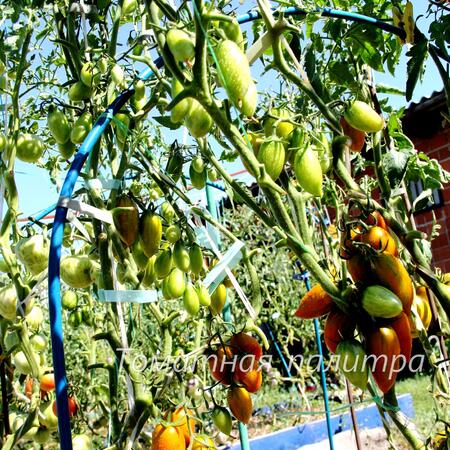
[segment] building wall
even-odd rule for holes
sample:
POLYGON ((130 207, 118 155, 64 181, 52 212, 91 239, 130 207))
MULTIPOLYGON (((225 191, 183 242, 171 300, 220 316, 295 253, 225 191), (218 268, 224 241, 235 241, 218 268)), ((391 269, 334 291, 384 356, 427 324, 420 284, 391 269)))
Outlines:
MULTIPOLYGON (((432 213, 434 212, 437 223, 441 225, 440 235, 432 241, 433 262, 435 266, 441 268, 442 272, 450 272, 450 182, 442 189, 443 202, 443 206, 424 212, 416 212, 415 218, 418 229, 428 234, 431 230, 431 225, 433 220, 432 213)), ((438 160, 444 169, 450 172, 450 126, 447 124, 445 128, 430 138, 411 138, 417 149, 427 154, 430 158, 438 160)))

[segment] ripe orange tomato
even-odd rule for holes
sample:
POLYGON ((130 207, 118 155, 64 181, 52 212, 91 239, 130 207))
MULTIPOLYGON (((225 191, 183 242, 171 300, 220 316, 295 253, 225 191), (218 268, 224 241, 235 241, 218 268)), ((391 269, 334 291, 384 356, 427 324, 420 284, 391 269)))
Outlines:
POLYGON ((31 399, 32 395, 34 381, 33 378, 29 377, 28 377, 26 381, 25 388, 25 395, 29 398, 31 399))
POLYGON ((181 432, 178 427, 169 426, 167 427, 159 423, 155 428, 152 434, 152 450, 185 450, 186 448, 185 440, 181 432))
POLYGON ((240 332, 235 334, 231 337, 230 344, 235 354, 242 355, 249 354, 254 355, 256 361, 259 361, 262 355, 262 349, 257 340, 248 334, 243 332, 240 332))
MULTIPOLYGON (((182 407, 178 407, 173 413, 172 411, 171 422, 175 423, 179 423, 179 425, 174 425, 182 435, 184 437, 186 446, 187 447, 189 446, 191 439, 191 435, 193 435, 195 430, 195 420, 187 416, 193 416, 193 411, 182 407)), ((165 419, 168 420, 168 412, 165 416, 165 419)))
POLYGON ((40 387, 41 391, 48 392, 49 392, 55 389, 55 383, 54 374, 52 373, 47 373, 49 374, 44 374, 40 379, 40 387))
POLYGON ((246 368, 241 368, 239 363, 238 363, 234 372, 233 377, 234 381, 242 385, 246 388, 248 392, 252 393, 256 393, 261 387, 262 383, 262 373, 260 368, 252 368, 244 369, 246 368))
POLYGON ((229 407, 232 413, 236 418, 236 419, 245 424, 249 422, 252 414, 253 406, 251 397, 248 391, 243 387, 233 386, 228 392, 227 399, 229 407))
POLYGON ((356 326, 354 320, 350 316, 339 310, 332 310, 329 314, 326 320, 324 328, 324 337, 325 343, 330 352, 335 353, 338 345, 343 339, 351 338, 352 337, 356 326))
MULTIPOLYGON (((68 405, 69 413, 69 417, 71 417, 77 412, 78 408, 78 406, 75 399, 73 397, 69 396, 68 399, 68 405)), ((57 405, 55 400, 52 405, 52 409, 55 416, 57 416, 57 405)))
POLYGON ((352 127, 345 119, 344 117, 341 117, 340 124, 343 130, 344 134, 350 138, 351 142, 350 149, 355 152, 361 152, 364 146, 365 142, 365 132, 352 127))
POLYGON ((233 356, 233 352, 229 346, 221 346, 213 353, 208 357, 208 362, 210 369, 212 377, 216 380, 220 382, 225 385, 230 385, 232 380, 231 365, 225 364, 228 361, 232 361, 233 356))
POLYGON ((320 284, 316 284, 311 290, 307 292, 301 300, 300 304, 296 312, 295 311, 295 316, 299 317, 303 319, 311 319, 320 317, 330 312, 334 304, 332 297, 324 290, 320 284))
POLYGON ((386 230, 378 226, 373 226, 366 232, 362 234, 358 237, 358 240, 363 243, 370 245, 373 249, 381 251, 396 256, 398 255, 398 250, 395 241, 386 230))

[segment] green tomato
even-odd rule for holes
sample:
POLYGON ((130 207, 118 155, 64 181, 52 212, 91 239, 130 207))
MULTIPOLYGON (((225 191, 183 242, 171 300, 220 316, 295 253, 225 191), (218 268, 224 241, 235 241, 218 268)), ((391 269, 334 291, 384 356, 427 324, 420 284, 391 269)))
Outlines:
POLYGON ((81 81, 77 81, 76 83, 72 84, 73 85, 69 88, 68 95, 70 101, 77 102, 87 100, 91 98, 92 94, 92 89, 88 86, 87 86, 81 81))
POLYGON ((134 88, 135 92, 134 94, 134 98, 138 100, 145 98, 145 82, 139 79, 134 82, 134 88))
POLYGON ((137 239, 134 243, 132 249, 132 254, 133 258, 137 265, 140 270, 145 270, 149 259, 145 254, 142 247, 140 240, 141 239, 137 239))
POLYGON ((83 320, 83 315, 81 310, 77 309, 70 312, 68 317, 68 321, 69 325, 73 328, 78 328, 81 324, 83 320))
POLYGON ((175 219, 176 215, 175 211, 171 204, 167 202, 164 202, 161 206, 161 214, 165 221, 169 223, 170 223, 175 219))
POLYGON ((224 31, 227 38, 232 41, 239 45, 239 48, 244 52, 244 38, 239 24, 235 18, 231 22, 227 21, 220 21, 220 28, 224 31))
POLYGON ((362 306, 371 316, 381 318, 393 318, 399 316, 403 309, 402 303, 398 296, 388 289, 382 286, 377 285, 373 285, 366 288, 363 293, 362 300, 362 306))
POLYGON ((260 147, 257 157, 259 162, 263 164, 268 174, 274 181, 278 179, 283 169, 285 162, 286 157, 284 145, 280 140, 271 139, 263 142, 260 147))
POLYGON ((214 291, 211 296, 211 303, 209 307, 210 307, 211 312, 213 315, 217 315, 221 313, 224 307, 226 302, 227 294, 225 285, 221 283, 221 284, 218 285, 214 291))
POLYGON ((80 76, 81 80, 85 85, 89 87, 93 87, 97 86, 100 82, 101 76, 100 70, 97 63, 91 62, 86 62, 83 66, 81 70, 80 76))
POLYGON ((252 82, 249 64, 246 56, 236 43, 231 40, 225 40, 220 42, 216 49, 216 54, 218 65, 218 73, 220 81, 227 92, 232 103, 239 109, 241 109, 244 98, 252 82))
POLYGON ((47 348, 48 344, 47 339, 41 334, 35 334, 30 338, 30 342, 33 348, 36 352, 41 352, 45 350, 47 348))
POLYGON ((182 296, 185 290, 186 284, 185 276, 184 272, 175 267, 171 271, 168 277, 168 283, 167 287, 168 291, 172 298, 178 298, 182 296))
POLYGON ((62 296, 62 307, 67 310, 72 310, 76 308, 78 304, 78 298, 77 294, 73 291, 69 290, 65 290, 62 296))
POLYGON ((156 257, 154 265, 155 272, 157 279, 162 279, 166 278, 170 274, 172 267, 172 255, 170 250, 162 250, 156 257))
MULTIPOLYGON (((189 112, 192 106, 192 98, 185 98, 176 104, 171 110, 171 121, 174 123, 179 123, 183 121, 189 112)), ((181 83, 174 77, 172 79, 171 91, 171 95, 173 99, 174 98, 183 91, 183 87, 181 83)))
POLYGON ((194 244, 190 249, 189 253, 190 265, 190 271, 195 275, 199 275, 201 272, 203 268, 203 253, 200 247, 196 244, 194 244))
POLYGON ((173 251, 173 261, 178 269, 186 273, 189 271, 190 264, 189 253, 184 245, 179 239, 178 242, 175 243, 173 251))
POLYGON ((142 284, 146 287, 151 287, 154 283, 156 279, 155 266, 156 255, 153 255, 150 259, 149 257, 147 264, 145 268, 144 275, 142 279, 142 284))
POLYGON ((208 290, 203 284, 200 280, 197 284, 196 288, 198 297, 201 305, 206 307, 210 306, 211 302, 211 297, 208 290))
POLYGON ((212 182, 216 181, 218 179, 218 175, 216 169, 213 167, 207 169, 207 175, 208 179, 212 182))
POLYGON ((84 112, 76 121, 71 131, 70 139, 73 144, 82 144, 92 127, 92 115, 88 112, 84 112))
POLYGON ((0 152, 4 150, 7 146, 8 142, 6 137, 4 133, 0 132, 0 152))
POLYGON ((204 188, 206 184, 206 171, 204 170, 200 173, 195 170, 194 168, 194 164, 192 162, 189 168, 189 175, 191 183, 194 188, 199 189, 199 190, 204 188))
POLYGON ((88 256, 67 256, 62 260, 60 269, 62 280, 71 287, 76 289, 87 288, 95 281, 95 264, 88 256))
POLYGON ((190 110, 185 119, 185 124, 191 134, 195 138, 201 138, 207 135, 213 126, 213 122, 211 117, 199 102, 193 99, 192 100, 192 105, 190 110))
POLYGON ((25 317, 25 320, 28 326, 31 330, 35 332, 39 330, 44 318, 42 310, 39 306, 35 305, 31 310, 25 317))
POLYGON ((0 289, 0 315, 6 319, 12 321, 14 321, 16 317, 17 301, 17 291, 12 283, 5 286, 0 289))
POLYGON ((29 134, 22 134, 18 136, 16 146, 16 154, 19 159, 25 162, 32 163, 37 162, 42 155, 44 151, 45 147, 43 142, 38 138, 29 134))
POLYGON ((72 446, 73 450, 93 450, 93 445, 91 440, 87 435, 81 434, 82 435, 77 435, 73 437, 72 442, 72 446))
POLYGON ((316 152, 309 147, 299 149, 296 153, 294 163, 294 170, 297 181, 301 187, 312 195, 318 197, 322 197, 322 179, 323 177, 320 162, 316 152))
POLYGON ((251 117, 255 114, 257 106, 258 98, 258 94, 256 84, 251 80, 248 88, 242 100, 242 104, 239 108, 243 115, 247 117, 251 117))
POLYGON ((200 306, 198 295, 193 285, 189 282, 187 285, 183 294, 183 304, 185 309, 190 316, 195 316, 199 312, 200 306))
POLYGON ((348 340, 344 340, 339 343, 336 350, 336 354, 339 358, 339 368, 353 385, 363 390, 366 388, 368 380, 368 366, 365 359, 366 355, 361 343, 353 339, 348 340))
POLYGON ((231 414, 227 408, 216 405, 211 415, 214 424, 219 431, 227 435, 230 435, 232 427, 232 418, 231 414))
POLYGON ((46 269, 48 265, 48 259, 49 247, 46 238, 42 235, 38 234, 30 237, 21 239, 16 246, 15 251, 18 258, 24 265, 26 269, 34 275, 38 275, 46 269))
POLYGON ((200 155, 196 155, 192 160, 192 164, 193 170, 194 170, 198 173, 200 173, 204 172, 205 167, 203 159, 200 155))
POLYGON ((193 39, 185 32, 181 30, 177 29, 170 29, 167 33, 166 38, 166 42, 168 46, 176 61, 183 62, 189 60, 193 58, 195 54, 195 47, 193 39))
POLYGON ((345 110, 344 115, 345 120, 354 128, 361 131, 368 132, 376 132, 382 130, 384 127, 384 120, 371 106, 364 102, 356 100, 345 110))
POLYGON ((118 86, 122 85, 124 81, 124 73, 122 68, 117 64, 116 64, 112 67, 111 72, 111 78, 114 83, 118 86))
POLYGON ((73 155, 76 149, 76 147, 74 143, 70 140, 63 144, 58 144, 58 149, 62 158, 66 160, 69 160, 73 155))
POLYGON ((47 125, 51 134, 55 140, 59 144, 63 144, 69 141, 70 135, 70 126, 67 118, 64 113, 60 110, 54 108, 50 108, 47 118, 47 125))
POLYGON ((139 227, 139 237, 142 249, 146 256, 149 258, 155 254, 156 254, 160 246, 162 235, 162 225, 160 217, 156 214, 150 210, 146 210, 141 217, 139 227))
POLYGON ((42 427, 38 428, 34 435, 33 440, 37 443, 43 445, 47 443, 50 438, 50 430, 46 428, 40 428, 42 427))
POLYGON ((53 401, 46 402, 42 402, 39 407, 40 414, 38 415, 39 423, 44 427, 50 430, 55 430, 58 425, 58 417, 54 414, 52 406, 53 401))
POLYGON ((169 242, 173 244, 180 240, 181 236, 181 230, 179 226, 175 224, 174 225, 170 225, 166 230, 165 234, 166 238, 169 242))
POLYGON ((25 355, 21 350, 14 355, 12 362, 15 367, 16 370, 21 374, 25 375, 29 375, 32 373, 32 369, 25 355))
POLYGON ((128 115, 124 113, 117 113, 115 116, 113 123, 116 129, 116 136, 118 141, 123 144, 124 143, 129 132, 130 124, 130 119, 128 115))
POLYGON ((127 18, 125 17, 129 16, 135 12, 138 6, 138 4, 137 0, 124 0, 122 5, 121 16, 123 18, 127 18))
POLYGON ((266 136, 272 136, 275 130, 276 135, 280 138, 284 140, 289 140, 294 130, 294 125, 289 122, 285 121, 279 121, 279 119, 288 119, 291 117, 291 113, 287 109, 277 108, 273 108, 269 110, 269 114, 277 118, 277 119, 270 117, 266 118, 264 122, 264 131, 266 136), (276 126, 275 125, 276 122, 278 122, 276 126))

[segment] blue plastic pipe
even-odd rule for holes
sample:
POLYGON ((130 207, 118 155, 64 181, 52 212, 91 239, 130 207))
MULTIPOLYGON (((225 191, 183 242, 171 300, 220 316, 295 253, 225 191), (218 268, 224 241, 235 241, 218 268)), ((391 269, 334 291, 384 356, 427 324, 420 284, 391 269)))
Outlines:
MULTIPOLYGON (((55 212, 50 244, 48 278, 50 325, 54 371, 55 375, 56 395, 58 414, 58 427, 61 450, 72 450, 72 445, 68 404, 63 339, 60 284, 60 266, 61 250, 67 213, 67 207, 57 206, 55 212)), ((113 117, 130 98, 135 90, 127 89, 119 95, 116 99, 98 119, 75 156, 63 184, 60 195, 60 199, 70 198, 73 193, 75 184, 82 168, 91 151, 98 141, 113 117)), ((316 10, 324 16, 348 20, 360 23, 366 23, 402 37, 404 34, 404 30, 379 20, 358 14, 326 8, 316 10)), ((259 12, 251 11, 237 18, 238 23, 243 24, 261 18, 259 12)), ((290 7, 283 10, 284 15, 304 15, 307 11, 294 7, 290 7)), ((152 77, 155 73, 148 67, 137 77, 142 80, 146 80, 152 77)), ((326 410, 329 411, 325 376, 322 369, 322 385, 324 392, 326 410)), ((154 61, 155 66, 159 68, 165 64, 161 56, 154 61)), ((244 425, 239 425, 241 438, 245 438, 247 431, 244 425)), ((315 320, 316 334, 319 349, 321 353, 320 334, 317 335, 318 325, 315 320)), ((331 427, 328 412, 327 417, 327 424, 330 437, 331 427)), ((246 444, 244 450, 248 449, 248 439, 243 439, 246 444)), ((333 450, 332 436, 330 442, 330 448, 333 450)), ((275 16, 280 13, 275 11, 275 16)))

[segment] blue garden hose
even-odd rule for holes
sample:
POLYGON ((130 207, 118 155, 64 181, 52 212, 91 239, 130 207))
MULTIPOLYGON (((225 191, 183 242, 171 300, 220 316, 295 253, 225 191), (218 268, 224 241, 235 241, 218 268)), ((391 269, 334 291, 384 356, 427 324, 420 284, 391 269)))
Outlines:
MULTIPOLYGON (((67 207, 57 205, 52 230, 49 256, 48 279, 50 325, 53 361, 55 377, 57 410, 58 410, 58 427, 61 450, 72 450, 72 445, 67 393, 67 382, 65 368, 61 304, 60 279, 60 268, 61 250, 67 213, 67 207)), ((91 151, 98 141, 113 117, 130 98, 134 94, 134 89, 127 89, 121 93, 100 117, 99 117, 75 156, 63 184, 60 195, 60 200, 70 198, 73 193, 76 181, 85 162, 91 151)), ((355 13, 341 11, 328 8, 318 9, 323 16, 348 20, 372 25, 401 37, 405 34, 403 29, 396 27, 385 22, 355 13)), ((240 24, 246 23, 262 17, 257 11, 251 11, 237 18, 240 24)), ((330 437, 331 429, 325 377, 322 369, 322 384, 327 414, 327 425, 330 437)), ((306 15, 307 11, 294 7, 290 7, 283 10, 284 15, 306 15)), ((240 425, 242 445, 243 450, 249 449, 246 427, 240 425)), ((152 77, 155 73, 148 67, 137 77, 142 80, 146 80, 152 77)), ((160 56, 154 62, 155 66, 159 68, 163 66, 163 60, 160 56)), ((318 325, 315 320, 316 335, 318 342, 319 352, 321 353, 320 337, 317 333, 318 325)), ((333 450, 332 437, 329 446, 333 450)), ((307 287, 310 282, 306 279, 307 287)), ((274 15, 280 14, 275 11, 274 15)))

